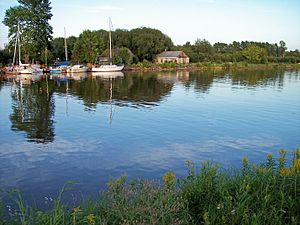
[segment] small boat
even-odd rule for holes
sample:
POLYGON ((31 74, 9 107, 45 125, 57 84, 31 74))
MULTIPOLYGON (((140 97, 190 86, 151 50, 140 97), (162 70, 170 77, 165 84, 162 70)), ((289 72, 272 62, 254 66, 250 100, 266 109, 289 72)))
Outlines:
POLYGON ((93 67, 91 71, 94 72, 107 72, 122 71, 124 67, 124 65, 116 65, 112 64, 112 43, 111 30, 111 26, 112 26, 110 18, 109 19, 109 58, 110 64, 108 65, 101 65, 97 67, 93 67))
POLYGON ((62 62, 56 62, 54 63, 54 67, 50 67, 50 73, 54 74, 58 74, 63 73, 68 71, 66 70, 72 67, 68 66, 68 62, 66 61, 62 62))
POLYGON ((23 68, 19 70, 19 73, 22 74, 38 74, 43 73, 43 69, 40 68, 40 65, 36 64, 21 64, 21 65, 23 68))
POLYGON ((85 66, 80 64, 78 65, 74 65, 66 70, 67 73, 80 73, 85 72, 89 69, 85 66))

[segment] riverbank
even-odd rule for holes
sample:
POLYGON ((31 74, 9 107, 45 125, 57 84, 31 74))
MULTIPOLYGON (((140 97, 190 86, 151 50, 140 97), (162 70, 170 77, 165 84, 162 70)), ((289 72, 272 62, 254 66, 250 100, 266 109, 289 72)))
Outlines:
POLYGON ((136 64, 125 67, 125 71, 138 71, 136 72, 143 71, 163 71, 184 70, 188 71, 211 70, 256 70, 279 69, 300 69, 300 64, 273 63, 267 64, 250 64, 241 62, 237 63, 220 63, 222 64, 216 63, 207 62, 197 63, 192 63, 184 65, 180 65, 173 63, 169 63, 157 64, 146 61, 136 64))
MULTIPOLYGON (((62 202, 62 196, 70 184, 65 185, 56 199, 52 201, 52 208, 46 211, 28 206, 17 192, 10 192, 9 196, 14 199, 18 207, 16 210, 9 209, 9 216, 0 215, 0 225, 13 224, 123 224, 296 224, 300 222, 300 150, 295 151, 293 157, 287 157, 287 151, 280 150, 278 160, 270 154, 262 165, 254 165, 248 162, 248 158, 243 158, 243 167, 239 170, 220 170, 217 165, 207 162, 202 162, 200 168, 192 162, 187 162, 188 174, 185 178, 176 179, 176 175, 170 171, 163 176, 163 183, 152 181, 132 181, 126 182, 126 175, 108 182, 108 190, 101 193, 97 200, 85 200, 79 205, 68 207, 62 202), (289 162, 288 158, 292 158, 289 162)), ((8 209, 2 205, 3 211, 8 209)))
MULTIPOLYGON (((222 64, 208 62, 196 63, 192 63, 184 65, 180 65, 173 63, 169 63, 157 64, 146 61, 140 63, 127 66, 125 66, 124 71, 127 72, 149 72, 154 71, 152 72, 169 71, 191 71, 220 70, 260 70, 281 69, 285 69, 289 70, 296 69, 300 69, 300 64, 273 63, 267 64, 251 64, 239 62, 240 63, 220 63, 222 64)), ((0 67, 0 75, 5 74, 5 67, 0 67)))

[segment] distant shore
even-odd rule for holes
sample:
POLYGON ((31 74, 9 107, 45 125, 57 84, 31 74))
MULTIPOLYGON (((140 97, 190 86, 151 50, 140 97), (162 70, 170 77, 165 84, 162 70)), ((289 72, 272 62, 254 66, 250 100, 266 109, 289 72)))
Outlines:
MULTIPOLYGON (((166 71, 198 71, 213 70, 217 71, 232 70, 260 70, 283 69, 289 69, 287 70, 296 69, 300 69, 300 64, 277 63, 263 64, 251 64, 242 62, 234 63, 213 63, 209 62, 193 63, 182 65, 171 63, 157 64, 149 62, 145 62, 141 63, 125 66, 123 71, 126 72, 151 72, 151 71, 155 72, 166 71)), ((0 74, 5 74, 5 67, 0 67, 0 74)))
POLYGON ((207 70, 225 70, 229 69, 248 70, 255 70, 276 69, 300 69, 300 64, 275 63, 265 64, 253 64, 238 62, 240 63, 221 63, 223 64, 217 63, 204 62, 200 63, 192 63, 184 65, 172 64, 167 63, 165 64, 158 64, 150 63, 146 62, 148 63, 143 63, 135 64, 128 66, 126 66, 124 70, 127 71, 138 71, 136 72, 145 71, 165 71, 184 70, 188 71, 207 70))

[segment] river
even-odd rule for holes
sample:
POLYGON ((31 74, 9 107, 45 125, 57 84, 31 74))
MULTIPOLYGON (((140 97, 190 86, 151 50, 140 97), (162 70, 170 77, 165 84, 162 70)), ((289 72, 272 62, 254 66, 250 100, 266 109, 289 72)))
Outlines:
POLYGON ((187 175, 185 160, 191 160, 199 165, 203 160, 210 160, 218 164, 223 168, 240 168, 242 156, 247 156, 250 162, 261 163, 269 152, 278 157, 278 150, 282 148, 286 149, 290 157, 293 150, 300 147, 300 71, 263 70, 254 71, 217 72, 211 71, 201 72, 127 73, 112 77, 87 74, 79 74, 72 76, 33 76, 25 77, 1 76, 0 81, 0 188, 7 190, 17 187, 26 196, 40 203, 49 197, 53 198, 66 181, 75 181, 74 192, 82 196, 94 194, 105 187, 109 177, 115 178, 127 172, 128 179, 160 179, 166 171, 171 170, 179 177, 187 175))

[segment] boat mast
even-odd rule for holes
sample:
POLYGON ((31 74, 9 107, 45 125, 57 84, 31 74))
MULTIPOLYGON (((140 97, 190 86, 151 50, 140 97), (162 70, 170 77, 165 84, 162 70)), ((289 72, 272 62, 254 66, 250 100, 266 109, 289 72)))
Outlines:
POLYGON ((12 66, 14 66, 16 57, 17 44, 18 40, 18 31, 16 34, 15 40, 14 53, 13 57, 12 66))
POLYGON ((65 58, 67 62, 68 60, 67 48, 66 35, 66 29, 64 26, 64 38, 65 52, 65 58))
POLYGON ((18 45, 18 49, 19 61, 19 65, 23 64, 21 62, 21 58, 20 43, 20 36, 19 32, 20 34, 19 22, 17 28, 17 33, 18 45))
POLYGON ((112 65, 112 46, 110 45, 112 45, 111 41, 112 43, 111 36, 111 27, 112 23, 110 17, 109 19, 109 47, 110 53, 109 51, 110 55, 110 65, 112 65))

